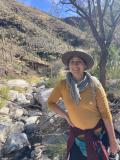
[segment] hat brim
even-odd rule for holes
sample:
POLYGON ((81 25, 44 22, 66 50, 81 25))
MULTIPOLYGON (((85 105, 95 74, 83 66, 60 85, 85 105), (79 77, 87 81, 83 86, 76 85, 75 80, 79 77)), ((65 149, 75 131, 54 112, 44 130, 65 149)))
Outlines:
POLYGON ((75 57, 80 57, 85 63, 87 67, 87 69, 88 69, 92 68, 94 64, 94 60, 93 59, 88 53, 81 51, 71 51, 64 53, 62 56, 62 61, 64 65, 68 66, 69 65, 69 61, 71 58, 77 56, 75 57))

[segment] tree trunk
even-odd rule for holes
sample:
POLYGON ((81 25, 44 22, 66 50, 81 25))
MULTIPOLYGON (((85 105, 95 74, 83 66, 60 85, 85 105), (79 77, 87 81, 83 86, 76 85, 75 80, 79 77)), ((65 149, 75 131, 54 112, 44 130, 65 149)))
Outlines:
POLYGON ((99 67, 99 79, 105 89, 106 83, 106 67, 108 55, 108 50, 106 49, 101 49, 101 53, 99 67))

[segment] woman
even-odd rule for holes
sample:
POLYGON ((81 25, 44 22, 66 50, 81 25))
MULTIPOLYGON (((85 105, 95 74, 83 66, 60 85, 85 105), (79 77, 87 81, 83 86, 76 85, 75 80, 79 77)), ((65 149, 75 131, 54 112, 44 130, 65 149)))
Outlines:
POLYGON ((94 77, 89 74, 86 70, 91 68, 94 64, 93 58, 90 55, 83 51, 70 51, 62 54, 62 62, 70 69, 66 76, 66 80, 61 80, 57 86, 54 89, 48 99, 48 105, 54 112, 58 114, 62 117, 67 120, 70 125, 70 132, 67 145, 68 157, 69 160, 108 160, 108 155, 107 151, 108 145, 109 142, 110 152, 117 153, 119 149, 119 146, 116 139, 113 126, 112 119, 105 92, 100 82, 94 77), (57 104, 59 98, 63 98, 67 112, 61 109, 57 104), (109 141, 107 141, 107 136, 108 138, 109 141))

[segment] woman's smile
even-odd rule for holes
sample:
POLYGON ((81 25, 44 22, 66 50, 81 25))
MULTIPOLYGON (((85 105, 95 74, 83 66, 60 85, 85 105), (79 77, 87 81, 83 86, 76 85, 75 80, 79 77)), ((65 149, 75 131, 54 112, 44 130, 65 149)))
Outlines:
POLYGON ((69 64, 69 69, 75 79, 78 81, 82 79, 83 79, 84 71, 86 67, 85 63, 84 62, 81 58, 77 57, 74 57, 70 59, 69 64))

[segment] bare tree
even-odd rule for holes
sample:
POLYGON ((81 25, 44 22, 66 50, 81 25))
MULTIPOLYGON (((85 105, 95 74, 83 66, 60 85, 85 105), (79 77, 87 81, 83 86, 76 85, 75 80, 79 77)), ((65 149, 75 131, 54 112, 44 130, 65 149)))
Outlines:
POLYGON ((76 13, 81 17, 88 22, 88 24, 90 27, 93 35, 99 46, 101 51, 98 53, 100 58, 99 65, 99 78, 103 86, 104 87, 105 87, 106 81, 106 66, 109 53, 109 48, 111 44, 116 27, 120 21, 120 2, 117 0, 60 0, 61 3, 66 5, 68 7, 68 11, 71 11, 76 13))

